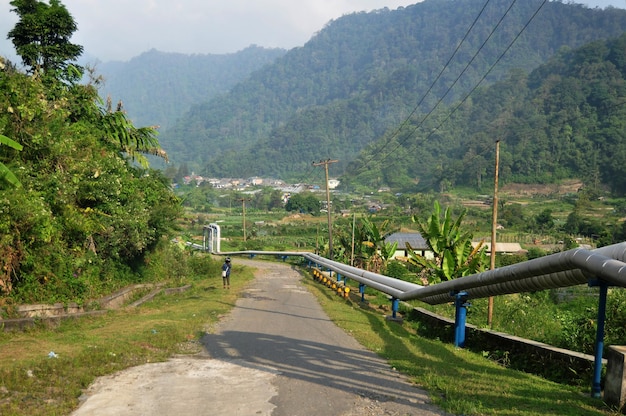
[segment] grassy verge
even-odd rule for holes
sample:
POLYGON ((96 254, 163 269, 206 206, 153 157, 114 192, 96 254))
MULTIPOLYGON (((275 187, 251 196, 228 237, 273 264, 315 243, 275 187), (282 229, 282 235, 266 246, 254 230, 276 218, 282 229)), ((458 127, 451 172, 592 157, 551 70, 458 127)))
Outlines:
POLYGON ((343 300, 324 286, 307 279, 307 285, 317 297, 325 311, 336 324, 355 337, 361 344, 385 358, 399 371, 409 376, 416 384, 430 392, 433 402, 447 411, 459 415, 573 415, 615 415, 619 414, 608 409, 601 400, 592 398, 574 387, 554 383, 532 375, 505 368, 477 354, 434 340, 419 337, 409 325, 386 321, 380 309, 362 304, 355 298, 343 300))
POLYGON ((233 306, 239 292, 252 277, 251 270, 236 271, 230 291, 222 290, 220 277, 192 280, 192 289, 184 293, 166 296, 161 294, 152 301, 137 308, 113 311, 103 316, 64 321, 58 328, 36 328, 23 333, 0 333, 0 415, 67 415, 78 406, 81 393, 96 377, 113 373, 132 366, 165 360, 172 355, 196 353, 200 350, 199 337, 233 306), (48 357, 52 351, 57 358, 48 357))

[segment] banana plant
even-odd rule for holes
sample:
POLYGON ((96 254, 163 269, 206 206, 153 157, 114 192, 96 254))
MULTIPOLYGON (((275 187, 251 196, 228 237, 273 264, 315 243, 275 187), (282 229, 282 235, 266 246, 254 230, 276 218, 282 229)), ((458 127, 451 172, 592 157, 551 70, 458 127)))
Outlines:
MULTIPOLYGON (((4 185, 7 184, 12 187, 17 188, 21 187, 21 183, 15 175, 7 166, 0 162, 0 184, 4 185)), ((18 143, 6 136, 0 134, 0 144, 5 145, 17 150, 21 151, 23 147, 18 143)))
POLYGON ((384 241, 389 224, 388 220, 384 221, 379 227, 374 223, 367 219, 363 219, 363 229, 365 234, 366 240, 361 243, 367 257, 367 270, 379 273, 384 271, 390 258, 393 256, 397 248, 397 242, 391 243, 387 243, 384 241))
POLYGON ((472 247, 472 233, 461 229, 461 223, 466 213, 465 209, 454 222, 448 207, 442 215, 440 204, 435 200, 433 213, 427 222, 422 224, 416 216, 412 217, 433 256, 424 256, 417 254, 409 245, 409 263, 421 268, 423 279, 432 284, 477 273, 484 270, 489 262, 482 242, 476 247, 472 247))

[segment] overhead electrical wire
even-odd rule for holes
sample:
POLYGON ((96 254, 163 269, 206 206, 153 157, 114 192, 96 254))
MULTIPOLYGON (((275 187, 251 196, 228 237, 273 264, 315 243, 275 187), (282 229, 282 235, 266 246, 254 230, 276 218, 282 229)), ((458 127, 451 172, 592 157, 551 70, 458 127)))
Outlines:
MULTIPOLYGON (((383 147, 387 146, 392 139, 398 135, 404 126, 408 124, 411 119, 419 109, 424 101, 428 96, 450 64, 459 51, 471 32, 474 28, 485 11, 491 0, 487 0, 470 26, 466 31, 465 34, 450 57, 441 69, 422 97, 409 114, 389 138, 383 147)), ((361 165, 364 169, 374 158, 376 152, 372 152, 372 156, 361 165)), ((309 177, 310 172, 305 175, 305 177, 309 177)), ((512 1, 515 3, 516 0, 512 1)))
MULTIPOLYGON (((430 93, 445 71, 450 65, 453 60, 484 12, 491 0, 487 0, 459 43, 454 51, 422 97, 410 113, 394 132, 391 135, 383 146, 384 147, 389 144, 392 139, 397 136, 404 126, 409 123, 410 119, 414 116, 426 98, 430 93)), ((373 159, 376 156, 373 154, 370 159, 365 162, 363 167, 366 167, 373 159)))
POLYGON ((387 144, 395 137, 396 137, 405 125, 409 123, 410 120, 420 107, 426 98, 430 93, 445 71, 450 65, 452 61, 471 32, 484 12, 491 0, 487 0, 484 4, 478 15, 470 26, 452 54, 430 86, 416 105, 411 112, 389 138, 387 144))
MULTIPOLYGON (((382 160, 388 157, 399 147, 405 144, 412 136, 434 112, 467 70, 504 20, 511 9, 518 0, 514 0, 476 52, 459 75, 433 107, 406 136, 404 140, 399 141, 393 149, 382 156, 382 160)), ((498 58, 470 91, 463 99, 436 128, 431 131, 422 141, 426 140, 449 119, 482 83, 531 23, 548 0, 544 0, 526 23, 498 58)), ((411 113, 386 141, 384 147, 390 144, 393 139, 398 136, 403 127, 407 124, 427 95, 432 89, 452 60, 487 6, 488 0, 481 11, 468 30, 457 48, 419 103, 411 113)), ((360 168, 362 169, 366 168, 368 164, 372 162, 377 155, 375 150, 370 158, 363 163, 360 168)))
MULTIPOLYGON (((467 100, 493 70, 506 54, 532 21, 547 2, 549 0, 544 0, 540 6, 535 12, 519 33, 513 39, 502 53, 490 67, 476 84, 466 95, 453 109, 422 141, 426 140, 446 122, 447 122, 450 118, 467 100)), ((406 140, 398 144, 394 149, 406 142, 406 140)), ((419 127, 418 125, 412 132, 412 135, 419 127)))

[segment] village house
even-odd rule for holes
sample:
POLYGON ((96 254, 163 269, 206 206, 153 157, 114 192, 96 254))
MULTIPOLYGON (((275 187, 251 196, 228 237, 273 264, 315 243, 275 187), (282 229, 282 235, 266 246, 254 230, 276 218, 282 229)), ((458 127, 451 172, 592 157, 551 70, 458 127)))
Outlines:
MULTIPOLYGON (((395 253, 392 257, 393 259, 400 258, 408 258, 410 247, 412 248, 414 253, 427 258, 433 258, 433 254, 422 235, 417 232, 398 232, 390 235, 385 238, 385 243, 391 244, 397 242, 397 248, 395 253)), ((528 252, 523 249, 519 243, 502 243, 496 242, 496 254, 522 254, 528 252)), ((482 244, 488 256, 491 252, 491 244, 488 242, 483 242, 482 244)), ((472 242, 472 246, 475 248, 482 242, 472 242)))

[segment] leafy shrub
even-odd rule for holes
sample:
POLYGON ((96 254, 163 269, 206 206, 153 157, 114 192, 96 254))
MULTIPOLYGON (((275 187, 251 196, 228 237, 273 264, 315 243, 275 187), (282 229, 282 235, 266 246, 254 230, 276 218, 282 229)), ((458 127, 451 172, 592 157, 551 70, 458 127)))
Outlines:
POLYGON ((221 264, 214 260, 210 256, 203 253, 193 253, 188 260, 190 277, 200 279, 205 279, 220 276, 221 264))
POLYGON ((556 318, 561 322, 562 330, 556 345, 560 347, 588 354, 593 354, 595 349, 596 327, 596 320, 597 312, 589 307, 584 314, 559 313, 556 318))
POLYGON ((607 320, 605 330, 605 345, 626 345, 626 290, 619 288, 609 289, 606 312, 607 320))

